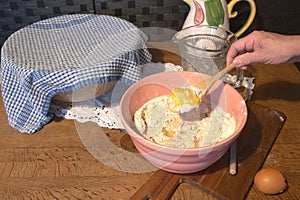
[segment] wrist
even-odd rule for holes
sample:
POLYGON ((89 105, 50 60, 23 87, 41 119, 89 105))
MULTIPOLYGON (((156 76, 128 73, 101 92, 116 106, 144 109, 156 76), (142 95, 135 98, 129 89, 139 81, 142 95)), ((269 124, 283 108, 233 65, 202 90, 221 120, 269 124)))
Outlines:
POLYGON ((285 36, 287 37, 286 44, 286 52, 285 52, 287 57, 289 58, 288 61, 295 62, 299 62, 300 60, 300 36, 296 35, 293 35, 289 36, 285 36))

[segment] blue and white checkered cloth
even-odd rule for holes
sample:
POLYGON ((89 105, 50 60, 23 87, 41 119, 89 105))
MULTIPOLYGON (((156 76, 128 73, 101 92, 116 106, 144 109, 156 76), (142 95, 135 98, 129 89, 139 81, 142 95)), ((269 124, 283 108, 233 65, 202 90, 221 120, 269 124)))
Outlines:
POLYGON ((2 94, 5 107, 8 117, 8 121, 10 125, 21 132, 33 133, 39 130, 51 120, 53 116, 48 112, 52 97, 58 93, 65 92, 70 92, 89 85, 114 81, 121 81, 127 84, 132 84, 141 78, 141 65, 150 62, 151 57, 145 45, 147 38, 138 28, 125 20, 110 16, 86 14, 78 14, 74 15, 66 15, 41 21, 28 26, 14 33, 4 44, 1 50, 1 76, 2 94))

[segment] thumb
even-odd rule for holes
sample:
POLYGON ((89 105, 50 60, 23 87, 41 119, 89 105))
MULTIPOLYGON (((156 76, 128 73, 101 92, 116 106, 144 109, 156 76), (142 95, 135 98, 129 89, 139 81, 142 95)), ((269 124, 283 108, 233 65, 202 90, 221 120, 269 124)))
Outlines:
POLYGON ((236 67, 248 66, 247 65, 258 62, 259 60, 255 54, 253 53, 247 53, 240 55, 235 58, 234 58, 233 63, 233 65, 234 63, 236 67))

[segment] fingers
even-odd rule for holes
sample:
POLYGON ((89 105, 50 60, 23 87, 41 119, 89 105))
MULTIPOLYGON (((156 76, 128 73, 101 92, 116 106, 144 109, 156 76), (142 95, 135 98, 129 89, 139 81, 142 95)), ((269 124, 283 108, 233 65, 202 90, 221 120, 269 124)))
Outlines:
POLYGON ((300 36, 288 36, 282 35, 275 33, 260 31, 255 31, 245 37, 238 40, 233 43, 230 48, 227 54, 227 64, 234 63, 238 67, 246 66, 253 63, 259 63, 274 64, 283 63, 300 60, 299 43, 300 45, 300 36))
POLYGON ((248 57, 250 55, 251 57, 250 53, 239 52, 234 49, 234 50, 229 51, 229 53, 227 55, 227 61, 226 59, 227 65, 228 65, 232 63, 237 67, 240 67, 245 66, 251 63, 251 59, 250 61, 248 57))
POLYGON ((245 64, 245 60, 244 62, 242 58, 237 59, 239 56, 244 54, 251 50, 252 52, 252 49, 248 47, 251 45, 247 45, 248 41, 247 38, 243 38, 233 43, 230 48, 227 54, 227 64, 234 62, 234 64, 240 66, 245 64))
POLYGON ((257 37, 260 33, 256 31, 236 41, 232 44, 227 54, 227 59, 226 57, 227 64, 233 63, 238 67, 239 67, 245 66, 255 61, 255 59, 248 58, 248 56, 251 56, 251 51, 252 53, 255 49, 255 48, 257 37))

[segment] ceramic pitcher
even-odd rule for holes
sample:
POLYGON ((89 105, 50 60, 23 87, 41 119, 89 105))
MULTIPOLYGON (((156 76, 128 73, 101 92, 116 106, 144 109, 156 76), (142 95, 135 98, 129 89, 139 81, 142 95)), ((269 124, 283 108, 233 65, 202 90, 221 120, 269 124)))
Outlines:
POLYGON ((235 34, 238 37, 247 30, 253 21, 256 13, 256 6, 254 0, 232 0, 227 4, 226 0, 182 0, 190 6, 190 10, 186 19, 182 27, 185 28, 196 25, 200 25, 220 26, 230 31, 229 19, 236 17, 238 14, 237 10, 233 12, 233 8, 237 2, 245 1, 248 2, 250 7, 250 13, 246 22, 235 34))

